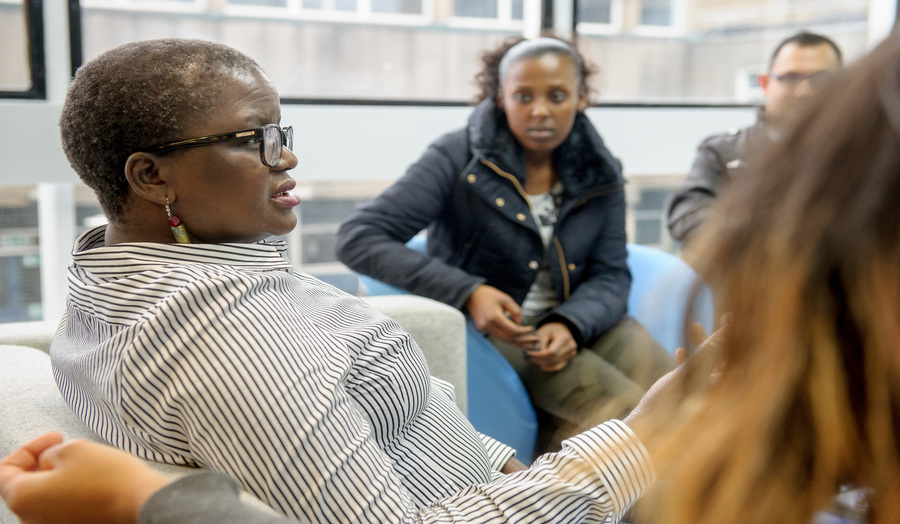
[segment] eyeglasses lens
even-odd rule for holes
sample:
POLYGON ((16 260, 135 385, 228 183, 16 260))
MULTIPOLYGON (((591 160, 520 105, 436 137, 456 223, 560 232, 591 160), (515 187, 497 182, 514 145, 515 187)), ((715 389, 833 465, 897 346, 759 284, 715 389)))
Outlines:
POLYGON ((810 75, 806 75, 798 73, 786 73, 775 77, 788 87, 795 88, 804 81, 808 79, 813 88, 820 88, 829 82, 834 75, 829 71, 819 71, 810 75))
POLYGON ((275 166, 280 162, 282 150, 281 135, 279 127, 272 125, 264 128, 263 133, 264 156, 267 165, 271 167, 275 166))
POLYGON ((284 136, 284 146, 288 149, 293 150, 293 131, 292 126, 287 126, 289 127, 283 128, 284 136))

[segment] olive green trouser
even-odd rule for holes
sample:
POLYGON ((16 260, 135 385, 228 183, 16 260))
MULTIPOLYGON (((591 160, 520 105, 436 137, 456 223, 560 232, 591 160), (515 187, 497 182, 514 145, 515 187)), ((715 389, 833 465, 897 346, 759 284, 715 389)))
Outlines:
MULTIPOLYGON (((589 346, 582 348, 566 367, 556 372, 545 372, 527 360, 522 348, 488 336, 490 341, 512 365, 525 385, 538 416, 539 428, 536 454, 559 451, 562 440, 591 428, 607 420, 624 417, 635 407, 646 391, 657 379, 675 367, 674 358, 653 339, 649 332, 635 320, 626 317, 589 346)), ((527 319, 532 326, 536 319, 527 319)))

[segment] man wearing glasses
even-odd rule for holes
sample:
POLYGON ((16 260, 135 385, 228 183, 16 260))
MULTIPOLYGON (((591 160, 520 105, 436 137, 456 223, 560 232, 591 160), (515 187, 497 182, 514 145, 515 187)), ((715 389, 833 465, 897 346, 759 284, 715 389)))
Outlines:
POLYGON ((804 31, 789 37, 779 43, 772 55, 767 73, 760 74, 758 80, 766 100, 754 125, 741 129, 735 129, 706 138, 700 145, 692 167, 681 187, 670 202, 668 210, 668 226, 673 239, 687 243, 708 214, 709 207, 726 182, 744 170, 751 147, 764 147, 767 142, 778 139, 780 132, 796 113, 803 100, 818 90, 842 65, 842 54, 835 42, 824 36, 804 31))

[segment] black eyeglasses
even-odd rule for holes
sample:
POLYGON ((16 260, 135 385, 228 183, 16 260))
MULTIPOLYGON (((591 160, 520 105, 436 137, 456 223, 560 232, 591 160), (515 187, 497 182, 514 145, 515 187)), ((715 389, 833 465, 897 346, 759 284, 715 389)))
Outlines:
POLYGON ((263 164, 269 167, 274 167, 278 165, 281 159, 283 148, 291 149, 293 141, 293 131, 291 126, 283 128, 276 124, 267 124, 257 128, 181 140, 168 143, 155 145, 148 148, 148 152, 163 152, 215 144, 228 141, 258 139, 260 147, 260 157, 263 164))
POLYGON ((782 75, 771 73, 768 75, 786 86, 792 88, 798 87, 803 81, 808 80, 813 88, 821 88, 831 80, 836 74, 832 71, 827 71, 823 70, 807 75, 793 72, 789 72, 782 75))

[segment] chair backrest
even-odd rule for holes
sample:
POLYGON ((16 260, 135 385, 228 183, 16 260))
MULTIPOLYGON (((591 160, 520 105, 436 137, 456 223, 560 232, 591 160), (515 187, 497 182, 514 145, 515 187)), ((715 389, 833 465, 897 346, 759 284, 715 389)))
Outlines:
MULTIPOLYGON (((670 352, 684 345, 684 319, 690 305, 693 287, 699 283, 699 276, 679 257, 655 248, 636 244, 627 244, 628 256, 627 263, 632 274, 632 284, 628 302, 628 314, 645 326, 659 343, 670 352)), ((711 292, 704 284, 700 283, 697 298, 692 311, 693 321, 700 321, 709 333, 714 325, 714 313, 711 292)))

